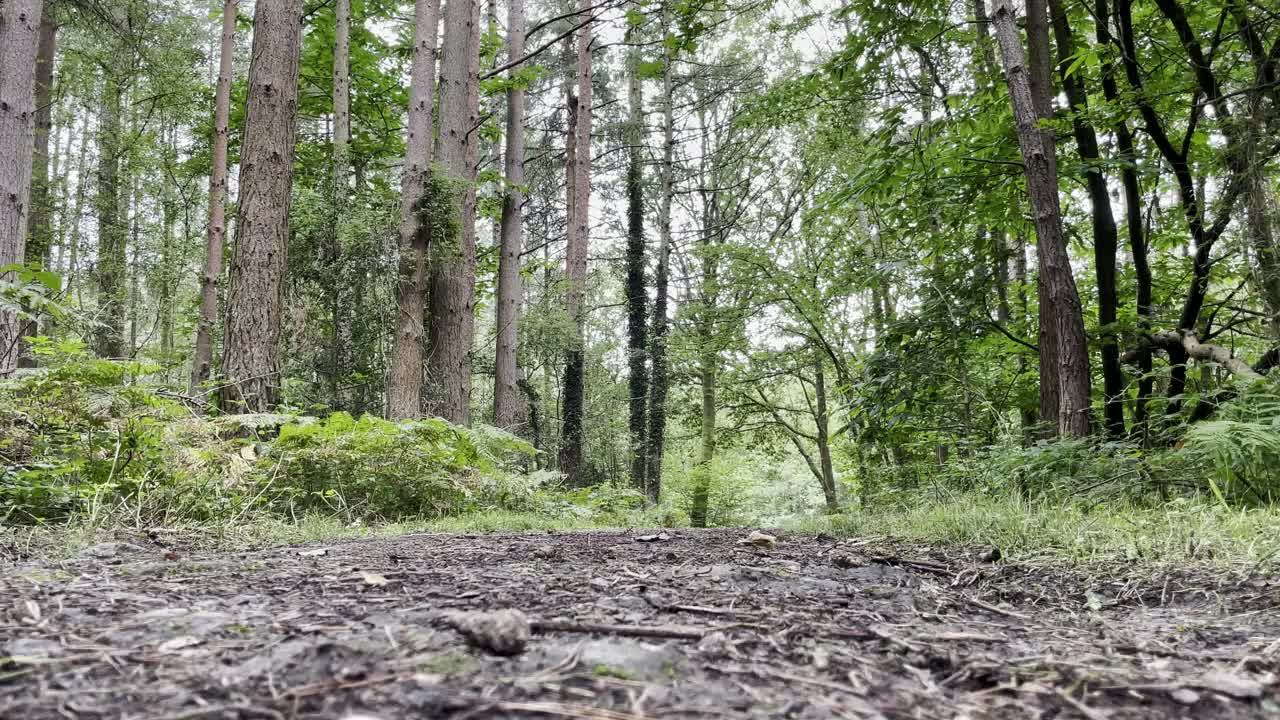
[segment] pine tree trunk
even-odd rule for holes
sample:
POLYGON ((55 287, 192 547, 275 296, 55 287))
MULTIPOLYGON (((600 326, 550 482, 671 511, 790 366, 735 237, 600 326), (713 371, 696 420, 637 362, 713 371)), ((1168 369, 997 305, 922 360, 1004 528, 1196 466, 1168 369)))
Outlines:
MULTIPOLYGON (((39 28, 39 37, 35 71, 35 100, 34 149, 29 202, 30 214, 28 218, 27 237, 24 258, 25 263, 48 267, 53 236, 51 179, 50 170, 50 139, 52 123, 54 67, 58 26, 54 20, 52 4, 44 9, 39 28)), ((42 319, 32 318, 23 324, 23 336, 29 338, 39 334, 42 319)), ((19 349, 19 366, 34 367, 35 363, 23 340, 19 349)))
MULTIPOLYGON (((591 185, 592 149, 591 136, 593 95, 592 90, 591 27, 588 23, 577 31, 577 109, 571 131, 575 136, 575 156, 571 170, 573 177, 572 191, 574 196, 572 226, 566 253, 566 273, 568 284, 566 303, 567 313, 574 327, 574 336, 566 361, 564 419, 560 452, 560 467, 571 487, 585 485, 583 461, 585 389, 585 331, 586 317, 585 300, 589 238, 589 204, 591 185)), ((586 18, 591 11, 591 0, 579 0, 579 15, 586 18)))
MULTIPOLYGON (((525 89, 517 83, 508 88, 505 148, 505 172, 507 187, 504 197, 499 231, 500 239, 496 318, 496 344, 494 400, 494 422, 497 427, 510 430, 516 426, 520 410, 518 355, 519 321, 522 295, 520 271, 521 266, 523 186, 525 89)), ((525 39, 524 0, 509 0, 508 15, 508 60, 512 61, 523 56, 525 39)), ((512 69, 508 75, 514 78, 517 69, 512 69)))
POLYGON ((427 258, 432 232, 428 215, 430 199, 427 194, 432 175, 431 169, 436 56, 439 19, 439 0, 418 0, 415 4, 415 31, 399 229, 399 264, 397 290, 397 315, 387 393, 387 416, 398 420, 418 416, 422 403, 423 369, 427 283, 427 258))
POLYGON ((234 35, 238 0, 224 0, 219 65, 215 95, 214 127, 211 142, 211 175, 209 189, 209 216, 204 267, 201 277, 201 300, 190 385, 193 393, 210 378, 213 364, 213 332, 218 319, 218 281, 222 271, 222 257, 226 226, 225 209, 228 170, 227 166, 230 96, 233 69, 234 35))
POLYGON ((1039 272, 1038 285, 1041 320, 1040 344, 1041 412, 1045 421, 1054 421, 1054 435, 1070 437, 1086 437, 1090 428, 1090 401, 1088 360, 1080 301, 1072 274, 1062 226, 1053 133, 1039 122, 1048 115, 1049 102, 1047 17, 1036 17, 1046 9, 1038 2, 1028 2, 1028 39, 1033 66, 1027 68, 1009 0, 998 0, 993 16, 996 35, 1002 48, 1007 82, 1012 100, 1037 233, 1039 272), (1035 62, 1047 63, 1039 68, 1035 62))
POLYGON ((1096 132, 1086 119, 1089 110, 1087 90, 1082 79, 1083 73, 1068 73, 1075 56, 1074 39, 1063 0, 1049 0, 1058 55, 1058 70, 1072 114, 1073 132, 1085 175, 1086 190, 1090 198, 1096 281, 1098 288, 1098 317, 1101 339, 1100 349, 1104 390, 1104 426, 1109 437, 1118 439, 1125 435, 1124 403, 1125 399, 1124 379, 1115 327, 1118 316, 1118 295, 1116 273, 1116 256, 1118 245, 1118 232, 1106 179, 1101 169, 1101 160, 1096 132))
MULTIPOLYGON (((38 0, 9 0, 0 5, 0 266, 24 262, 27 217, 32 165, 34 127, 36 112, 34 69, 38 52, 42 3, 38 0)), ((16 368, 22 324, 16 312, 0 308, 0 378, 10 376, 16 368)), ((9 280, 12 276, 0 276, 0 280, 9 280)))
POLYGON ((351 6, 350 0, 335 0, 335 37, 333 49, 332 87, 333 124, 332 193, 330 207, 332 221, 328 229, 328 264, 331 269, 328 287, 332 331, 329 363, 330 403, 337 410, 351 410, 350 391, 346 379, 350 369, 351 340, 350 287, 361 279, 345 272, 342 232, 349 189, 350 164, 348 147, 351 133, 350 106, 350 70, 349 65, 351 6))
MULTIPOLYGON (((127 313, 129 332, 129 337, 126 354, 130 359, 134 358, 139 350, 139 333, 141 321, 141 298, 139 274, 140 250, 139 238, 141 218, 142 198, 139 173, 135 171, 131 178, 130 198, 129 245, 125 252, 132 254, 127 263, 127 272, 129 280, 127 313)), ((131 136, 137 134, 138 119, 136 115, 131 121, 131 136)))
POLYGON ((266 412, 280 403, 280 343, 284 279, 289 233, 289 215, 297 120, 297 98, 302 11, 301 0, 279 0, 256 4, 245 123, 246 131, 242 146, 235 247, 229 275, 227 323, 223 367, 227 383, 220 393, 220 405, 227 411, 266 412))
POLYGON ((98 220, 98 255, 95 273, 97 279, 98 323, 94 333, 94 346, 97 356, 105 358, 123 357, 125 297, 125 277, 127 270, 127 228, 121 216, 120 207, 121 114, 123 89, 119 80, 108 71, 104 79, 102 105, 99 117, 96 204, 98 220))
POLYGON ((448 188, 452 219, 447 232, 439 234, 432 250, 431 323, 428 333, 427 387, 427 411, 459 425, 470 425, 471 374, 474 327, 476 159, 477 147, 474 131, 478 121, 479 3, 475 0, 449 0, 444 13, 445 28, 440 79, 440 130, 438 142, 438 164, 448 188))
MULTIPOLYGON (((626 298, 628 315, 629 405, 629 429, 631 445, 631 482, 636 490, 643 493, 646 486, 646 408, 648 392, 647 342, 648 302, 645 283, 646 252, 644 230, 643 183, 644 146, 646 138, 641 78, 639 73, 640 51, 634 48, 629 55, 628 74, 629 123, 627 133, 629 149, 626 182, 628 232, 626 254, 626 298)), ((633 42, 637 39, 633 30, 628 38, 633 42)))
MULTIPOLYGON (((646 494, 652 504, 659 502, 661 495, 662 469, 665 437, 665 411, 668 380, 667 376, 666 339, 668 328, 668 282, 671 245, 671 209, 673 194, 674 125, 673 118, 673 83, 674 59, 670 48, 664 44, 663 105, 663 147, 661 169, 659 211, 659 243, 657 265, 654 281, 655 294, 650 341, 651 380, 649 384, 648 431, 646 454, 646 494)), ((664 34, 670 23, 669 9, 664 1, 662 12, 664 34)))
POLYGON ((88 168, 88 150, 90 137, 88 112, 81 125, 77 155, 76 190, 72 210, 67 220, 69 224, 66 275, 66 297, 72 298, 78 276, 82 234, 81 225, 84 214, 84 205, 89 185, 87 174, 88 168))

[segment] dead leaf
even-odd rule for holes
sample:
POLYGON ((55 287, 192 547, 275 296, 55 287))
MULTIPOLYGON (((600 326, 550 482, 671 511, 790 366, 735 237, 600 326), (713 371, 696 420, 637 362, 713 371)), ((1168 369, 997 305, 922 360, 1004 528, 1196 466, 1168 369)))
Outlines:
POLYGON ((671 536, 667 532, 662 532, 657 534, 643 535, 635 537, 633 541, 640 542, 658 542, 670 540, 671 536))
POLYGON ((183 649, 197 645, 204 641, 199 638, 187 635, 175 637, 160 643, 157 647, 157 651, 162 653, 169 654, 175 653, 183 649))
POLYGON ((25 609, 31 622, 37 623, 41 620, 42 614, 40 606, 35 600, 27 599, 24 603, 25 609))
POLYGON ((314 549, 299 550, 296 554, 302 557, 312 557, 323 556, 327 554, 327 549, 323 548, 312 548, 314 549))
POLYGON ((444 615, 444 620, 461 633, 472 646, 497 655, 516 655, 523 651, 531 636, 531 625, 525 613, 515 609, 506 609, 489 612, 451 612, 444 615))
POLYGON ((737 540, 738 544, 748 544, 760 548, 769 549, 773 549, 778 542, 776 536, 768 535, 757 530, 751 532, 747 538, 737 540))
POLYGON ((384 586, 388 584, 389 580, 381 574, 369 572, 363 572, 361 575, 362 579, 365 584, 376 586, 384 586))
POLYGON ((257 458, 257 454, 255 448, 251 445, 246 445, 240 449, 239 454, 242 459, 249 461, 255 461, 257 458))
POLYGON ((1261 697, 1264 689, 1261 683, 1248 677, 1230 672, 1212 671, 1203 675, 1195 684, 1199 687, 1239 699, 1255 699, 1261 697))

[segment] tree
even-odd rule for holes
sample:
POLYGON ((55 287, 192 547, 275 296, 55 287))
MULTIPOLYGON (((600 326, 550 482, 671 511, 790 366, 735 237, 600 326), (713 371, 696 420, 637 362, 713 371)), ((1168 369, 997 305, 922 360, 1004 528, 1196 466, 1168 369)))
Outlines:
MULTIPOLYGON (((34 123, 37 110, 35 103, 35 66, 39 43, 42 3, 38 0, 15 0, 0 6, 0 268, 24 262, 26 228, 32 164, 34 123)), ((16 308, 0 303, 0 377, 9 377, 16 367, 21 324, 16 308)), ((0 276, 0 280, 8 280, 15 276, 11 272, 0 276)))
MULTIPOLYGON (((626 140, 629 146, 626 182, 627 210, 626 281, 625 285, 628 325, 628 349, 629 429, 632 455, 630 476, 633 486, 642 494, 646 488, 646 426, 648 391, 647 337, 648 303, 645 279, 646 251, 644 228, 644 197, 643 177, 644 145, 646 134, 640 66, 640 51, 637 47, 630 54, 628 60, 628 88, 629 114, 626 140)), ((633 27, 628 36, 633 43, 638 37, 633 27)))
POLYGON ((234 253, 230 271, 223 369, 226 381, 219 398, 223 410, 261 412, 273 409, 280 400, 280 339, 284 273, 289 239, 289 215, 297 117, 297 94, 302 14, 301 0, 256 4, 245 123, 246 128, 241 155, 240 192, 234 253))
MULTIPOLYGON (((566 296, 566 311, 575 331, 566 357, 562 436, 559 461, 571 487, 584 485, 583 468, 583 424, 585 383, 584 364, 586 308, 585 302, 589 232, 589 204, 591 189, 592 145, 591 140, 592 118, 592 92, 591 25, 587 24, 577 31, 577 95, 569 94, 568 101, 573 106, 569 131, 573 136, 574 151, 568 171, 572 177, 566 192, 572 193, 566 251, 566 274, 568 285, 566 296)), ((591 11, 590 0, 579 0, 579 15, 586 17, 591 11)))
MULTIPOLYGON (((508 76, 506 129, 505 138, 505 187, 499 233, 500 237, 496 319, 496 343, 494 399, 494 424, 500 428, 511 429, 516 426, 520 408, 518 353, 519 322, 522 290, 520 274, 523 226, 524 180, 524 131, 525 87, 513 68, 508 76)), ((508 58, 513 61, 523 56, 525 39, 524 0, 508 0, 508 58)))
POLYGON ((1041 317, 1040 350, 1041 418, 1055 420, 1054 435, 1083 438, 1090 430, 1090 379, 1082 313, 1063 233, 1053 133, 1041 122, 1049 117, 1048 34, 1046 8, 1039 0, 1028 2, 1028 41, 1030 66, 1024 56, 1014 23, 1013 12, 1008 0, 998 0, 993 15, 995 33, 1002 49, 1006 79, 1017 122, 1017 130, 1037 235, 1038 283, 1041 317))
POLYGON ((208 222, 203 269, 200 279, 200 307, 190 383, 193 392, 210 378, 213 360, 213 334, 218 315, 218 281, 221 275, 223 248, 225 233, 225 205, 227 190, 230 98, 233 68, 234 39, 238 0, 225 0, 223 7, 218 71, 214 103, 214 123, 211 141, 211 168, 208 205, 208 222))
MULTIPOLYGON (((126 309, 127 227, 121 215, 120 201, 121 197, 120 176, 123 147, 123 120, 122 116, 126 79, 121 75, 124 67, 115 56, 123 42, 117 41, 109 57, 102 61, 102 92, 97 141, 99 152, 97 168, 95 206, 98 223, 98 253, 96 266, 98 313, 94 344, 96 355, 105 358, 120 358, 124 353, 124 314, 126 309)), ((125 23, 117 16, 113 16, 117 29, 125 23)))
MULTIPOLYGON (((50 173, 50 138, 53 128, 54 84, 54 66, 56 55, 58 24, 54 14, 55 8, 51 2, 42 13, 39 29, 39 39, 35 69, 35 92, 36 114, 34 131, 35 141, 30 196, 30 212, 27 231, 27 243, 24 253, 25 261, 48 267, 53 236, 53 210, 52 179, 50 173)), ((33 318, 24 324, 24 336, 35 336, 39 330, 38 318, 33 318)), ((19 365, 34 366, 34 360, 21 347, 19 365)))
POLYGON ((428 337, 427 380, 429 384, 426 400, 427 411, 460 425, 470 425, 472 350, 474 336, 476 157, 475 131, 478 117, 479 3, 475 0, 450 0, 445 7, 443 59, 440 77, 440 130, 437 147, 438 169, 448 199, 442 206, 443 216, 433 219, 443 227, 432 247, 430 306, 431 322, 428 337))

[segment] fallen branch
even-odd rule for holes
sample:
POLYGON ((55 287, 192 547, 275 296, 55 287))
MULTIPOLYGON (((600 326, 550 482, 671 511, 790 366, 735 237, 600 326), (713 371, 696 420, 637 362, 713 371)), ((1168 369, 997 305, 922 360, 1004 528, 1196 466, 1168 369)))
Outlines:
POLYGON ((671 639, 700 640, 709 633, 721 629, 717 628, 702 629, 683 626, 638 626, 602 623, 577 622, 554 620, 539 620, 531 622, 531 628, 536 632, 599 633, 635 637, 645 637, 671 639))
POLYGON ((1121 361, 1131 364, 1137 361, 1143 353, 1154 349, 1173 350, 1181 349, 1191 358, 1216 363, 1238 378, 1253 381, 1262 379, 1263 375, 1235 356, 1225 347, 1214 344, 1200 342, 1193 331, 1169 331, 1152 334, 1144 338, 1141 346, 1125 353, 1121 361))

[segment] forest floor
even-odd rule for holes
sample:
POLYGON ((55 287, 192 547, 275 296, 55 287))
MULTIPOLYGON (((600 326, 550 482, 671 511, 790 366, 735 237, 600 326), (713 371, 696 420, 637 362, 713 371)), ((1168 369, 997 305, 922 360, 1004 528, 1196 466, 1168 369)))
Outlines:
POLYGON ((772 551, 739 542, 748 530, 671 530, 462 535, 427 534, 223 553, 190 550, 165 533, 94 545, 67 561, 9 560, 0 573, 0 718, 121 718, 182 720, 236 718, 578 718, 598 720, 641 718, 1257 718, 1280 716, 1280 579, 1273 575, 1130 566, 1080 568, 1054 562, 992 558, 991 552, 784 533, 772 551))

